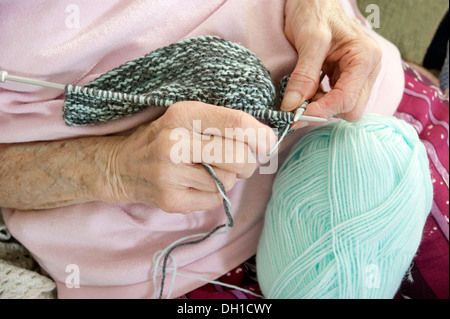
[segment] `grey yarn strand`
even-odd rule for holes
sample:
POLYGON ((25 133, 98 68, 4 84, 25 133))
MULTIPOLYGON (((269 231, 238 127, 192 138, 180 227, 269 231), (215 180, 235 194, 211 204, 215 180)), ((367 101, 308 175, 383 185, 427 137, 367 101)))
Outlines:
MULTIPOLYGON (((110 121, 133 115, 149 107, 167 107, 179 101, 196 101, 244 111, 258 119, 266 121, 268 125, 286 133, 293 120, 293 113, 276 110, 276 91, 268 71, 254 54, 242 46, 217 37, 208 36, 183 40, 157 50, 137 59, 130 61, 103 75, 85 86, 67 85, 63 114, 65 123, 70 126, 92 125, 97 123, 110 121)), ((201 243, 225 227, 233 227, 234 223, 223 185, 211 167, 203 164, 224 197, 223 203, 227 222, 214 228, 200 239, 179 243, 168 250, 163 259, 161 284, 159 298, 162 298, 166 277, 168 259, 175 249, 201 243)), ((284 94, 288 77, 286 77, 279 83, 280 99, 284 94)))
MULTIPOLYGON (((228 220, 227 223, 217 226, 204 236, 199 239, 187 242, 180 243, 170 248, 165 255, 163 260, 162 271, 161 286, 160 288, 159 299, 162 299, 165 283, 166 278, 167 266, 168 259, 173 251, 178 248, 185 246, 198 244, 206 240, 213 235, 219 230, 223 228, 229 227, 233 227, 234 223, 230 210, 230 206, 225 198, 223 200, 223 204, 226 216, 228 220)), ((215 182, 217 186, 221 190, 222 194, 225 194, 225 188, 222 183, 217 177, 213 169, 208 165, 203 165, 215 182)))
MULTIPOLYGON (((280 129, 293 122, 293 113, 276 110, 276 91, 268 71, 257 56, 247 49, 238 44, 213 36, 206 36, 182 40, 154 51, 144 56, 128 62, 110 71, 84 86, 67 85, 63 116, 67 125, 72 126, 89 125, 118 119, 135 114, 149 107, 167 107, 179 101, 197 101, 244 111, 259 119, 266 121, 271 127, 280 129)), ((279 86, 281 90, 286 81, 279 86)))

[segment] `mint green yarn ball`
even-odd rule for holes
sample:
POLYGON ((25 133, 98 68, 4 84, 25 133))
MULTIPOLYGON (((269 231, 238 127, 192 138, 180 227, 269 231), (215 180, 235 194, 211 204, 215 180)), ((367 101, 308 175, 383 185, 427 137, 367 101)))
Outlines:
POLYGON ((257 252, 257 275, 261 290, 266 298, 304 298, 308 299, 325 298, 357 299, 368 298, 393 298, 418 249, 426 219, 431 209, 433 194, 427 154, 413 127, 401 120, 378 115, 365 115, 359 123, 341 121, 319 128, 309 133, 296 144, 277 174, 274 184, 272 196, 266 209, 264 225, 257 252))

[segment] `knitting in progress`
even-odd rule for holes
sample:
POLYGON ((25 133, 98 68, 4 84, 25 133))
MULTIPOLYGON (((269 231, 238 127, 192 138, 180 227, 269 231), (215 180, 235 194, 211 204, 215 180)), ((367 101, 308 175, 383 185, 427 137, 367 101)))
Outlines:
MULTIPOLYGON (((289 130, 290 125, 294 120, 294 113, 276 110, 276 91, 269 72, 256 55, 239 45, 217 37, 209 36, 182 40, 152 52, 140 58, 128 62, 105 74, 83 87, 67 85, 63 115, 67 125, 89 125, 121 118, 132 115, 148 107, 167 107, 179 101, 197 101, 244 111, 258 119, 266 121, 271 127, 283 130, 282 139, 289 130)), ((179 240, 168 247, 155 259, 155 277, 161 263, 162 277, 159 298, 162 298, 166 276, 168 260, 174 250, 183 246, 198 244, 224 228, 233 227, 233 221, 230 211, 231 204, 226 196, 224 187, 209 165, 203 164, 214 180, 223 198, 224 207, 228 222, 216 227, 208 233, 191 236, 179 240)), ((282 94, 287 83, 287 76, 280 84, 282 94)))
POLYGON ((308 299, 353 298, 393 298, 418 249, 426 219, 431 209, 433 192, 426 150, 412 126, 401 120, 377 115, 366 115, 359 123, 338 122, 324 126, 308 134, 296 144, 278 173, 273 188, 273 193, 266 210, 265 223, 257 253, 257 267, 258 281, 265 298, 304 298, 308 299))
MULTIPOLYGON (((271 298, 392 298, 396 291, 419 245, 423 226, 431 204, 432 193, 426 153, 415 132, 408 124, 389 118, 367 115, 360 124, 339 123, 325 127, 304 138, 280 171, 278 179, 282 185, 275 184, 273 197, 268 207, 264 233, 258 252, 258 276, 265 296, 271 298), (378 271, 379 281, 365 285, 368 270, 378 271)), ((241 46, 216 37, 201 37, 181 41, 155 51, 141 58, 127 63, 95 80, 83 88, 67 86, 64 117, 68 125, 83 125, 112 120, 133 114, 150 105, 166 107, 178 101, 194 100, 244 111, 268 123, 271 127, 286 130, 293 121, 293 113, 276 111, 276 92, 268 72, 257 57, 241 46)), ((163 294, 168 261, 174 249, 198 243, 217 233, 219 229, 234 226, 226 196, 211 167, 206 167, 221 191, 228 222, 215 228, 209 233, 181 239, 162 252, 155 261, 155 276, 160 264, 162 275, 159 297, 163 294)), ((284 77, 279 89, 282 98, 287 81, 284 77)))
MULTIPOLYGON (((314 131, 299 143, 279 172, 266 214, 265 226, 258 250, 258 276, 265 298, 323 298, 392 297, 410 263, 420 241, 421 228, 429 211, 432 194, 427 166, 426 155, 413 130, 404 123, 380 116, 367 116, 358 124, 339 122, 314 131), (367 270, 378 269, 381 280, 372 282, 369 286, 379 285, 380 289, 368 290, 361 286, 367 270)), ((288 132, 295 113, 278 111, 276 90, 269 73, 257 56, 242 46, 217 37, 207 36, 182 40, 121 65, 84 86, 65 85, 64 120, 68 126, 84 126, 107 122, 134 115, 149 107, 167 107, 179 101, 196 101, 244 111, 282 133, 276 148, 288 132)), ((214 180, 222 197, 227 221, 208 232, 181 238, 153 256, 155 297, 163 298, 168 262, 172 261, 172 281, 169 287, 169 298, 176 274, 176 261, 172 254, 175 249, 197 244, 232 227, 234 223, 230 210, 231 204, 220 181, 211 166, 204 164, 205 168, 214 180), (160 287, 156 287, 158 273, 162 273, 160 287)), ((288 77, 279 84, 279 98, 282 98, 288 77)))
MULTIPOLYGON (((128 62, 101 76, 85 86, 65 85, 8 75, 7 71, 1 71, 1 83, 8 80, 60 89, 64 89, 66 93, 63 109, 64 122, 69 126, 93 125, 98 123, 111 121, 133 115, 149 107, 167 107, 179 101, 196 101, 244 111, 258 119, 265 121, 273 128, 282 129, 279 141, 269 153, 275 152, 285 135, 289 132, 290 124, 299 119, 314 121, 327 121, 322 119, 302 115, 307 103, 302 106, 300 114, 276 110, 276 91, 269 72, 257 56, 242 46, 214 36, 196 37, 198 38, 185 39, 154 51, 144 56, 128 62)), ((202 242, 221 229, 234 226, 230 212, 231 204, 225 193, 224 187, 211 166, 204 164, 205 168, 214 180, 222 197, 227 218, 227 223, 216 227, 208 233, 182 238, 165 249, 155 261, 155 274, 161 268, 162 278, 159 298, 163 293, 168 261, 171 253, 177 248, 202 242)), ((280 82, 280 91, 283 93, 288 80, 287 76, 280 82)))
POLYGON ((275 89, 268 71, 257 56, 242 46, 214 36, 208 36, 186 39, 154 51, 140 58, 131 61, 101 76, 83 87, 67 85, 65 103, 63 110, 65 122, 69 125, 86 125, 113 120, 132 115, 150 106, 167 107, 179 101, 197 101, 244 111, 259 119, 267 121, 270 126, 280 129, 293 122, 293 113, 276 110, 276 98, 275 89))

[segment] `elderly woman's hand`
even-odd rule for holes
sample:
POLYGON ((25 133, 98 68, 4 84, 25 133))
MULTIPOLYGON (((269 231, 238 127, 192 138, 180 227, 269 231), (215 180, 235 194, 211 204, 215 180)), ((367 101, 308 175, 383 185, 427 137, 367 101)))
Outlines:
POLYGON ((84 137, 74 139, 14 144, 0 144, 0 206, 24 210, 46 209, 101 200, 117 204, 138 203, 158 207, 167 212, 185 213, 198 210, 208 210, 221 206, 223 202, 214 180, 201 163, 210 164, 227 191, 233 187, 237 178, 249 178, 256 168, 255 154, 265 154, 275 145, 276 137, 271 129, 244 112, 197 102, 180 102, 171 106, 162 117, 152 123, 143 125, 130 136, 113 136, 84 137))
MULTIPOLYGON (((317 116, 322 118, 339 117, 349 121, 357 121, 361 118, 380 69, 381 65, 381 50, 377 43, 362 32, 356 22, 346 16, 337 0, 287 0, 285 12, 285 33, 288 39, 298 52, 298 62, 290 78, 282 104, 281 109, 287 111, 295 110, 305 101, 313 97, 318 89, 320 74, 323 69, 330 80, 331 92, 317 95, 307 109, 305 115, 317 116)), ((299 121, 293 128, 300 128, 306 124, 299 121)))
POLYGON ((114 168, 111 175, 108 200, 129 203, 142 203, 156 206, 167 212, 187 213, 193 211, 214 209, 224 204, 213 179, 201 163, 210 164, 227 191, 233 187, 237 178, 249 178, 257 168, 255 154, 266 154, 275 143, 276 137, 271 129, 258 121, 247 113, 197 102, 180 102, 171 106, 163 116, 149 125, 143 125, 131 136, 121 141, 111 157, 110 167, 114 168), (259 138, 250 138, 252 132, 259 134, 259 138), (239 128, 235 135, 231 134, 235 128, 239 128), (233 158, 225 158, 232 153, 233 158), (242 135, 239 131, 249 133, 242 135), (193 143, 198 143, 197 147, 193 143))

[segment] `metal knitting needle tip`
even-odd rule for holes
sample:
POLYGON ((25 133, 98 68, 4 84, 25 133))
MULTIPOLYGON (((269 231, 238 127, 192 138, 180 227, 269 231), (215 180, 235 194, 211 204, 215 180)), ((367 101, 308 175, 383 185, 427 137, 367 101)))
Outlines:
POLYGON ((312 116, 302 115, 302 117, 301 115, 297 121, 313 122, 320 123, 328 122, 328 120, 326 119, 312 116))
POLYGON ((300 117, 302 117, 304 112, 305 112, 306 108, 306 107, 309 103, 306 101, 295 111, 294 116, 294 122, 299 121, 300 117))
MULTIPOLYGON (((301 106, 295 111, 293 122, 301 121, 312 122, 325 122, 329 121, 327 119, 319 118, 320 117, 306 116, 302 114, 305 112, 307 105, 312 101, 310 100, 303 102, 301 106)), ((319 85, 323 80, 326 74, 323 71, 320 76, 319 85)))
POLYGON ((0 82, 6 83, 4 82, 9 81, 24 83, 44 87, 54 88, 56 89, 65 90, 65 85, 57 83, 49 82, 38 80, 22 77, 17 76, 9 75, 7 71, 0 70, 0 82))
POLYGON ((307 104, 308 106, 308 101, 305 101, 300 108, 295 111, 293 122, 301 121, 312 122, 325 122, 329 121, 327 119, 311 116, 303 115, 306 109, 307 104))

